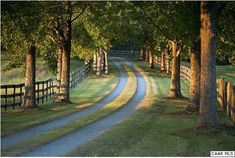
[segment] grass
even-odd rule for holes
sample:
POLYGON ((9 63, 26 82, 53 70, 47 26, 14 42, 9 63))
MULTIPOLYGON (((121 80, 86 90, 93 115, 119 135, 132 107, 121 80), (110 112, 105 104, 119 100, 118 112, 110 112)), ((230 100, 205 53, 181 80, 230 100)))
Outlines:
MULTIPOLYGON (((209 156, 210 150, 235 150, 235 128, 231 126, 231 122, 228 122, 220 112, 221 123, 225 124, 217 128, 203 128, 199 129, 195 128, 195 124, 198 118, 198 115, 185 113, 184 110, 187 105, 187 100, 169 100, 165 98, 168 94, 169 80, 168 76, 154 72, 146 73, 148 78, 154 83, 157 88, 156 95, 149 99, 153 101, 148 100, 140 105, 145 108, 138 108, 136 112, 126 120, 109 131, 68 154, 68 156, 126 156, 176 156, 180 157, 185 156, 209 156)), ((182 81, 183 94, 187 97, 187 82, 182 81)), ((141 62, 135 64, 144 69, 146 65, 141 62)))
POLYGON ((51 131, 47 133, 34 138, 11 147, 11 148, 5 150, 1 150, 3 155, 11 156, 15 156, 23 151, 29 150, 34 148, 44 143, 49 142, 64 135, 68 134, 84 126, 104 117, 117 110, 123 106, 133 97, 136 91, 137 85, 136 76, 135 78, 134 74, 129 68, 125 67, 125 69, 128 73, 129 77, 128 78, 127 84, 124 89, 122 93, 113 101, 104 106, 103 108, 89 115, 78 120, 72 122, 64 126, 51 131))
POLYGON ((224 78, 226 82, 227 81, 230 81, 234 86, 235 84, 235 67, 233 66, 218 66, 215 68, 217 68, 216 72, 217 74, 217 78, 224 78))
MULTIPOLYGON (((9 84, 17 84, 24 83, 25 77, 25 75, 23 71, 23 68, 13 68, 13 69, 3 72, 1 72, 1 83, 2 85, 9 84)), ((44 61, 39 59, 39 60, 36 61, 36 81, 46 80, 52 78, 56 76, 51 72, 47 66, 44 61)), ((81 61, 77 59, 71 59, 70 68, 71 66, 70 71, 71 73, 75 71, 77 69, 81 67, 84 63, 81 61)), ((6 67, 6 66, 9 61, 9 59, 5 59, 1 61, 1 64, 2 68, 6 67)))
POLYGON ((51 102, 41 105, 39 109, 35 109, 24 111, 19 110, 14 110, 2 111, 1 114, 2 118, 1 123, 1 136, 16 132, 22 129, 38 124, 67 115, 71 113, 79 111, 89 106, 98 101, 110 93, 115 87, 117 85, 118 79, 117 77, 119 73, 112 63, 110 66, 110 74, 106 75, 101 78, 91 75, 81 83, 74 89, 71 90, 71 98, 72 104, 61 105, 57 105, 51 102))
MULTIPOLYGON (((217 65, 216 68, 216 74, 218 79, 220 78, 224 78, 225 80, 226 81, 230 81, 234 86, 235 82, 235 66, 229 65, 221 66, 223 65, 217 65)), ((182 62, 181 64, 186 66, 188 67, 191 65, 187 62, 182 62)))

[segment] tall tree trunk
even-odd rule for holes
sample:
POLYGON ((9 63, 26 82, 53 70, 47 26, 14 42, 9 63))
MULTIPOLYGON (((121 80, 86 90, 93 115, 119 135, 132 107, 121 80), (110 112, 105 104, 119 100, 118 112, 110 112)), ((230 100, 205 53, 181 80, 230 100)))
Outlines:
POLYGON ((59 101, 60 99, 61 90, 60 92, 61 89, 61 82, 62 66, 62 54, 63 56, 62 48, 59 46, 58 45, 57 52, 57 83, 56 94, 57 98, 56 96, 56 100, 55 102, 59 101))
POLYGON ((149 56, 149 62, 148 67, 149 69, 153 69, 154 67, 154 65, 152 52, 149 48, 149 54, 148 52, 149 56))
POLYGON ((149 49, 147 47, 145 50, 145 60, 148 64, 149 56, 149 49))
POLYGON ((170 62, 170 58, 168 54, 167 57, 166 62, 167 60, 166 67, 166 73, 169 74, 170 72, 171 63, 170 62))
POLYGON ((200 98, 200 68, 201 70, 200 63, 200 40, 198 39, 199 40, 194 40, 193 43, 190 54, 190 75, 189 92, 189 101, 187 109, 191 111, 197 111, 199 110, 200 98))
POLYGON ((165 64, 166 66, 165 61, 165 51, 166 51, 164 48, 161 54, 161 72, 165 72, 166 68, 166 67, 165 64))
POLYGON ((144 47, 142 48, 143 52, 143 59, 145 62, 146 56, 146 48, 144 47))
POLYGON ((101 72, 103 73, 105 70, 105 61, 103 48, 101 48, 100 56, 101 58, 101 72))
POLYGON ((24 97, 23 102, 21 108, 25 109, 29 108, 33 108, 36 107, 35 90, 35 76, 36 78, 35 72, 36 68, 35 67, 35 63, 36 57, 35 59, 36 52, 36 48, 34 44, 31 44, 29 49, 26 54, 26 68, 25 85, 24 97))
POLYGON ((66 20, 64 29, 60 36, 63 36, 61 37, 60 37, 62 44, 63 42, 62 51, 62 65, 61 76, 61 80, 60 93, 61 93, 59 98, 56 98, 56 102, 59 103, 71 103, 70 98, 70 61, 71 43, 71 33, 72 29, 71 25, 72 23, 71 18, 71 10, 72 8, 71 3, 70 1, 66 1, 65 4, 65 9, 68 16, 66 20))
POLYGON ((96 73, 97 69, 97 55, 96 50, 93 55, 93 72, 96 73))
POLYGON ((144 58, 144 50, 145 49, 141 48, 140 53, 140 59, 143 60, 144 58))
POLYGON ((99 49, 97 49, 97 70, 96 75, 99 76, 101 75, 101 48, 99 49))
POLYGON ((109 67, 108 58, 108 54, 106 50, 104 50, 105 62, 105 74, 108 74, 109 72, 109 67))
POLYGON ((181 44, 176 41, 171 41, 172 47, 172 57, 173 55, 172 62, 171 79, 170 90, 169 97, 180 98, 182 97, 181 91, 180 74, 180 57, 182 49, 182 44, 181 44))
POLYGON ((217 97, 216 86, 216 53, 215 20, 215 2, 202 1, 201 4, 201 26, 200 30, 201 42, 201 71, 200 94, 200 115, 199 119, 197 123, 197 126, 201 127, 206 126, 213 126, 217 125, 218 121, 217 97))
POLYGON ((171 69, 171 58, 170 60, 171 56, 170 55, 171 51, 168 45, 166 48, 166 73, 169 74, 171 69))

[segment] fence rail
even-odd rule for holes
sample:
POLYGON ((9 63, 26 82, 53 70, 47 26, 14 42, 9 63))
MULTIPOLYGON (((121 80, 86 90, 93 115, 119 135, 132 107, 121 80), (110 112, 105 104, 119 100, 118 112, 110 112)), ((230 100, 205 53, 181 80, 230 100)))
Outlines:
MULTIPOLYGON (((10 85, 1 85, 1 108, 4 108, 6 111, 8 107, 12 107, 14 110, 16 106, 20 107, 21 106, 23 99, 24 92, 24 88, 25 84, 21 83, 22 84, 10 85)), ((45 81, 39 81, 35 83, 35 95, 37 104, 42 104, 49 99, 50 99, 55 95, 56 87, 56 80, 54 79, 49 79, 45 81)), ((70 76, 70 88, 75 88, 77 84, 81 82, 89 73, 91 69, 90 63, 85 65, 84 65, 79 69, 78 69, 73 73, 70 76)))
POLYGON ((118 50, 109 50, 108 54, 109 54, 110 57, 138 57, 139 56, 139 52, 137 51, 132 51, 118 50))
MULTIPOLYGON (((218 79, 217 82, 217 103, 218 107, 222 109, 223 112, 227 114, 227 115, 232 121, 235 125, 235 85, 232 85, 231 82, 225 81, 223 80, 225 79, 218 79)), ((190 82, 190 68, 189 68, 186 66, 180 66, 180 75, 181 77, 189 82, 190 82)), ((154 56, 154 62, 157 64, 161 65, 161 58, 156 56, 154 56)))

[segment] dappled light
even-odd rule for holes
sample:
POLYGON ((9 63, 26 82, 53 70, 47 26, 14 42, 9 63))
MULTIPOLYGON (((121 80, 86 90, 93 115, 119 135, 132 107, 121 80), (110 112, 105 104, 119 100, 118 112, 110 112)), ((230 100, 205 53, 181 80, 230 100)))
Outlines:
POLYGON ((153 157, 216 156, 235 157, 235 58, 235 21, 234 16, 235 2, 193 1, 48 1, 1 1, 1 8, 1 156, 8 157, 44 157, 67 156, 114 157, 118 156, 129 157, 149 156, 153 157))

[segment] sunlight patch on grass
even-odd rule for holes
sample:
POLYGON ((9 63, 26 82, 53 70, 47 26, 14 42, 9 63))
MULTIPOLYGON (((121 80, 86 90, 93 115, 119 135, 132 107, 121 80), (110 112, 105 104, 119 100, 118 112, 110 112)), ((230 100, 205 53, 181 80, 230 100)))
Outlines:
POLYGON ((3 155, 11 156, 15 156, 18 154, 23 152, 34 148, 38 146, 51 141, 64 135, 71 133, 76 130, 85 126, 86 125, 91 123, 106 116, 111 113, 114 112, 123 106, 133 97, 136 91, 137 85, 137 81, 135 76, 133 72, 127 67, 125 67, 125 69, 128 73, 128 79, 127 84, 124 89, 122 93, 113 101, 104 106, 103 108, 89 115, 78 120, 76 120, 64 126, 51 131, 47 133, 31 139, 20 144, 15 145, 10 148, 1 151, 3 155))
MULTIPOLYGON (((157 93, 155 96, 156 100, 153 102, 147 102, 146 108, 139 108, 136 112, 123 122, 104 134, 91 141, 70 153, 66 154, 69 156, 140 156, 176 156, 180 157, 185 156, 209 156, 209 152, 212 150, 235 150, 235 142, 234 127, 229 126, 224 129, 216 128, 196 129, 195 124, 198 118, 197 114, 190 114, 184 113, 185 108, 187 105, 187 100, 169 100, 162 98, 167 96, 169 92, 167 88, 169 87, 169 77, 161 74, 154 74, 155 72, 145 73, 152 77, 157 86, 157 93)), ((183 95, 187 96, 187 83, 182 81, 183 95)), ((143 62, 136 62, 139 66, 144 68, 143 62)), ((222 119, 223 120, 224 115, 221 115, 222 119)))
POLYGON ((117 75, 118 77, 119 73, 114 65, 110 63, 110 71, 115 73, 111 73, 106 77, 102 79, 95 79, 95 83, 93 77, 94 76, 90 76, 81 83, 74 89, 71 90, 71 99, 74 104, 58 105, 51 101, 45 104, 41 105, 39 109, 26 110, 26 111, 19 110, 15 110, 1 111, 1 117, 2 115, 1 124, 1 136, 16 132, 19 130, 51 120, 65 116, 72 113, 77 112, 89 106, 98 101, 109 94, 114 89, 117 84, 118 80, 117 75), (85 96, 89 97, 80 98, 80 95, 85 96))

